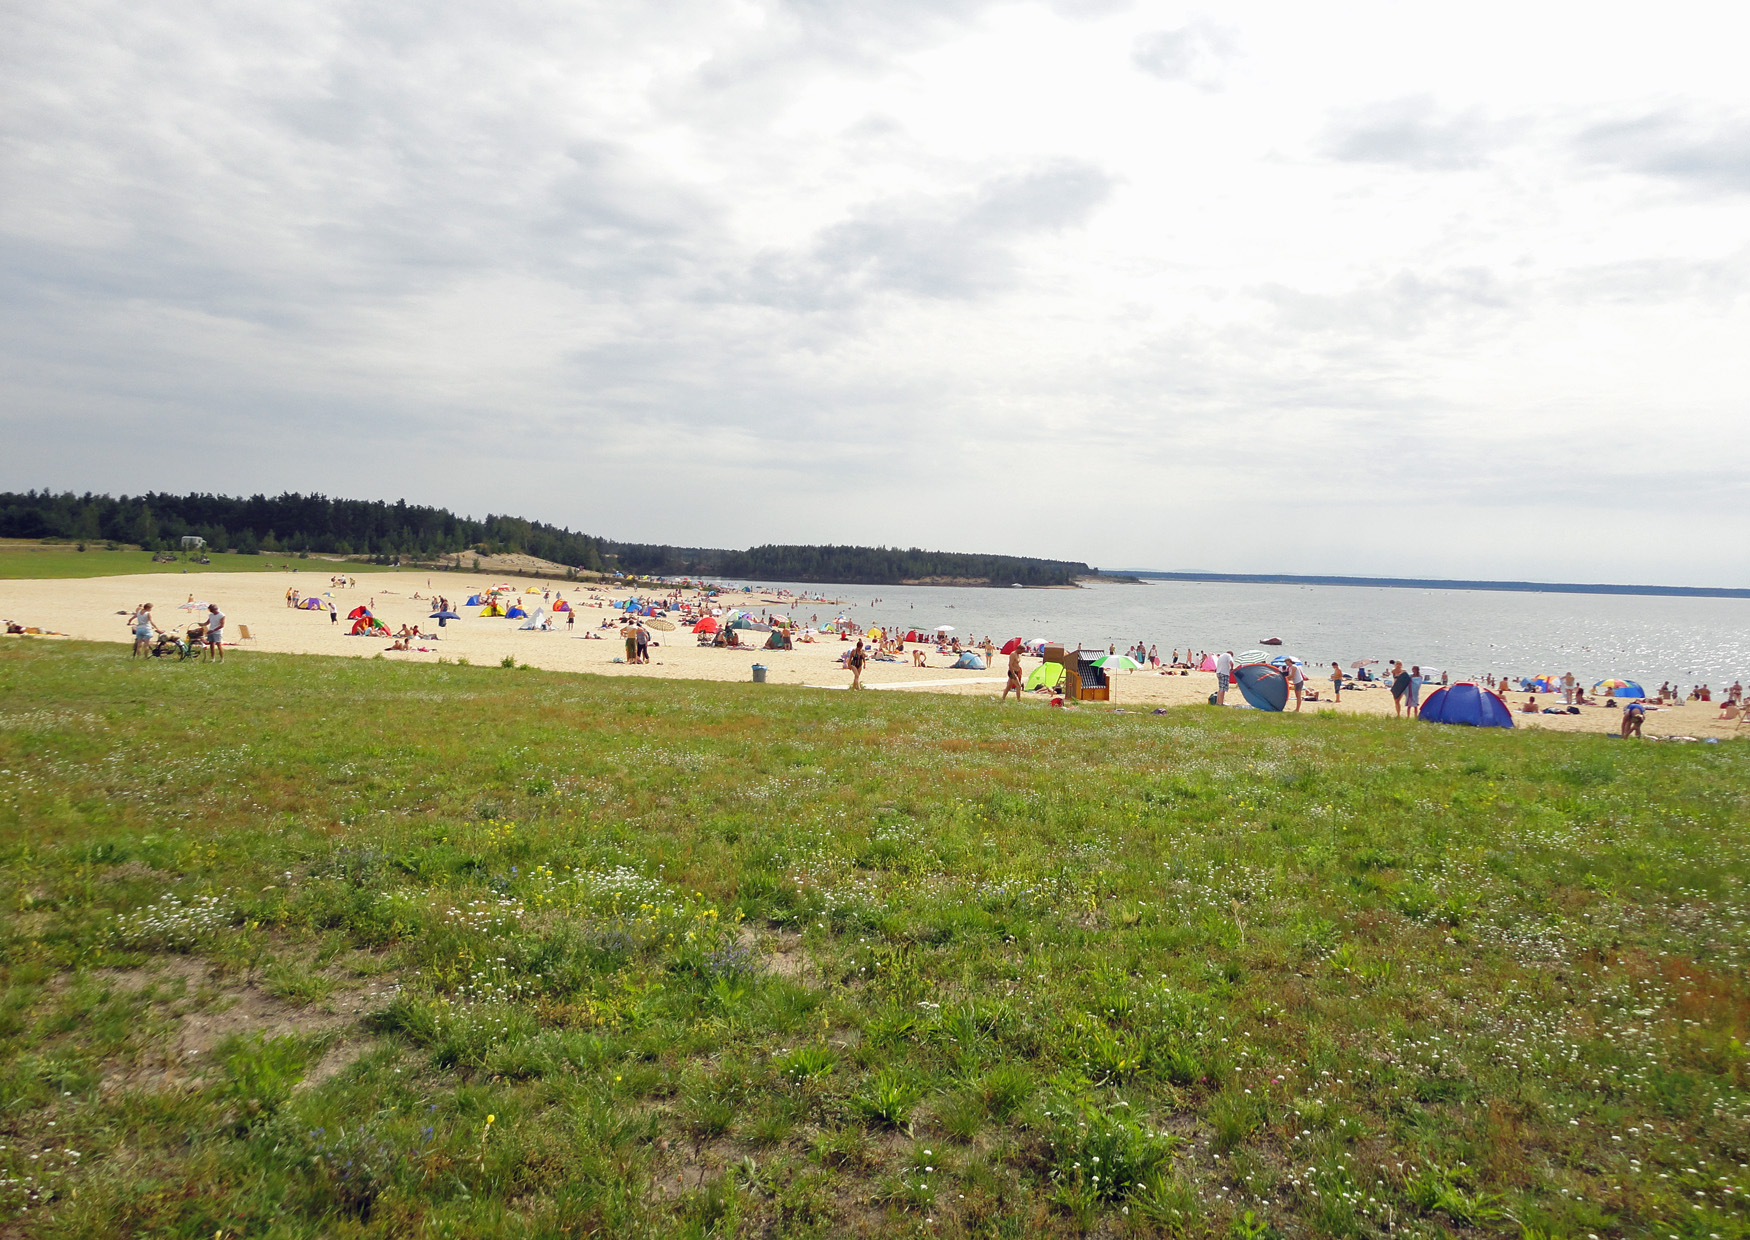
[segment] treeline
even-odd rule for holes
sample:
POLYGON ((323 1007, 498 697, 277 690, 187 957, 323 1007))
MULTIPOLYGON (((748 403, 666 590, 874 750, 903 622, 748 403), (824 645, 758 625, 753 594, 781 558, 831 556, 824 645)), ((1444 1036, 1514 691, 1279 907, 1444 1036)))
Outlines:
POLYGON ((173 495, 154 492, 132 497, 31 491, 24 493, 0 493, 0 537, 32 539, 48 538, 136 544, 148 550, 176 549, 184 536, 201 536, 211 548, 248 554, 313 552, 425 559, 468 550, 490 553, 520 553, 579 568, 600 571, 605 567, 601 539, 550 525, 512 517, 488 515, 482 522, 463 518, 447 510, 398 502, 343 500, 317 495, 286 494, 245 498, 205 494, 173 495))
POLYGON ((743 551, 618 543, 527 519, 490 515, 479 522, 440 508, 289 493, 277 497, 150 493, 133 497, 48 492, 0 493, 0 538, 43 539, 138 545, 152 551, 177 549, 185 535, 202 537, 210 549, 248 554, 313 552, 420 560, 468 551, 486 554, 523 554, 579 569, 656 576, 683 576, 825 583, 890 584, 931 579, 1002 586, 1068 585, 1096 571, 1079 562, 878 547, 766 545, 743 551))
POLYGON ((1068 585, 1097 571, 1082 563, 1020 557, 877 547, 786 545, 762 545, 745 551, 608 543, 605 550, 621 569, 638 574, 820 583, 891 584, 932 579, 969 583, 1035 586, 1068 585))

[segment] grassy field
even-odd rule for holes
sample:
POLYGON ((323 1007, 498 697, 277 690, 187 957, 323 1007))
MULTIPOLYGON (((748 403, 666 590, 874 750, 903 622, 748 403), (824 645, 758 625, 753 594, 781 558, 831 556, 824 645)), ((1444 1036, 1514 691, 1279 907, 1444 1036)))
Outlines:
POLYGON ((278 571, 282 565, 296 563, 303 572, 319 571, 332 562, 334 572, 344 571, 352 575, 398 571, 389 567, 349 561, 342 563, 314 557, 300 561, 287 554, 248 556, 225 553, 209 553, 210 564, 205 565, 181 559, 173 563, 154 563, 150 552, 134 549, 106 550, 101 542, 88 543, 86 552, 79 552, 74 544, 49 544, 24 540, 0 540, 0 579, 28 579, 82 578, 131 574, 189 574, 249 571, 278 571))
POLYGON ((130 662, 115 648, 14 640, 0 647, 0 944, 0 1230, 28 1236, 1046 1236, 1739 1238, 1750 1232, 1746 852, 1750 749, 1191 708, 1160 716, 1009 707, 961 698, 566 676, 513 668, 239 655, 219 666, 130 662))

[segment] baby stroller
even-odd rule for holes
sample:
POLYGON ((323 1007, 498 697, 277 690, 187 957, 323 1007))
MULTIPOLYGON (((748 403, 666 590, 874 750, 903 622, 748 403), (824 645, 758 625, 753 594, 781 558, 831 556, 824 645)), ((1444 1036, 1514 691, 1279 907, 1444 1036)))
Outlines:
POLYGON ((192 641, 181 638, 170 632, 161 632, 150 649, 153 657, 166 657, 175 656, 179 661, 191 659, 198 653, 198 649, 192 641))

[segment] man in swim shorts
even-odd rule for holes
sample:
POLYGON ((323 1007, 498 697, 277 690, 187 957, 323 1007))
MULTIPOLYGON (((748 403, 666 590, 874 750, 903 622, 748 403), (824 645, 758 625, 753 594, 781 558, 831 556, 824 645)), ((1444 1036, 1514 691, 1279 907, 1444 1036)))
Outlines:
POLYGON ((1018 705, 1021 700, 1024 680, 1020 654, 1021 647, 1017 645, 1009 654, 1007 681, 1001 700, 1005 702, 1010 692, 1014 692, 1018 705))

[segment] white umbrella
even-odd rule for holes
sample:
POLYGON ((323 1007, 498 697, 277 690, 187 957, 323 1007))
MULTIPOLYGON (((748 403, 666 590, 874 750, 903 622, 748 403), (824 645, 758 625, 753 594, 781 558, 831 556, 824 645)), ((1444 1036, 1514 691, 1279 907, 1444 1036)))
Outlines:
POLYGON ((940 632, 949 632, 954 631, 955 627, 954 625, 937 625, 935 631, 940 632))

